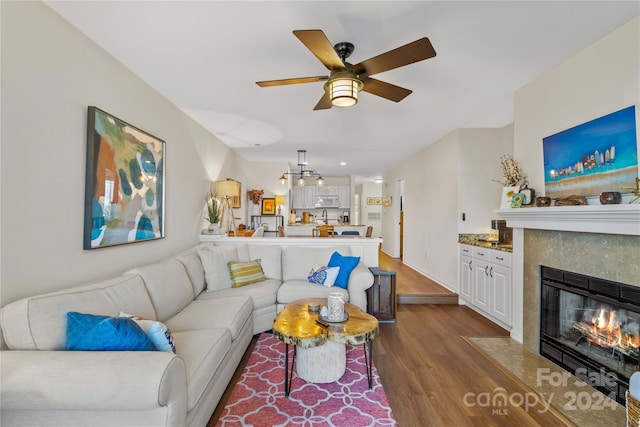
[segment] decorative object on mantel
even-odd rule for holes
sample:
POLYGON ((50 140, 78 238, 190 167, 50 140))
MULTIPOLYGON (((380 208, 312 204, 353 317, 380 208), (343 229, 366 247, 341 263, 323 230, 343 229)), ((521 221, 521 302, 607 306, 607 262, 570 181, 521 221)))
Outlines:
POLYGON ((623 187, 623 189, 627 189, 632 190, 631 192, 634 196, 629 202, 629 204, 632 204, 637 201, 640 201, 640 178, 636 177, 635 189, 634 187, 623 187))
POLYGON ((535 190, 528 187, 528 183, 525 181, 524 185, 520 187, 519 193, 521 193, 524 197, 523 202, 522 200, 522 205, 533 205, 535 198, 535 190))
POLYGON ((576 195, 571 195, 566 198, 562 199, 554 199, 555 203, 555 206, 568 206, 587 205, 587 201, 585 197, 576 195))
POLYGON ((621 193, 619 192, 602 192, 599 197, 600 203, 604 205, 607 204, 619 204, 621 201, 621 193))
POLYGON ((500 182, 503 186, 502 199, 500 209, 506 209, 512 207, 511 204, 513 195, 519 192, 521 185, 526 182, 526 175, 522 173, 522 171, 518 163, 511 154, 500 156, 500 163, 502 176, 502 180, 493 180, 496 182, 500 182))
POLYGON ((522 206, 524 199, 524 195, 521 193, 514 193, 512 197, 511 206, 511 208, 519 208, 522 206))
POLYGON ((632 185, 638 176, 638 154, 636 130, 636 115, 635 106, 631 106, 543 138, 543 148, 545 195, 554 198, 563 198, 569 195, 592 196, 605 192, 618 190, 622 186, 632 185))
POLYGON ((536 197, 536 206, 539 207, 547 207, 551 206, 551 198, 549 197, 536 197))

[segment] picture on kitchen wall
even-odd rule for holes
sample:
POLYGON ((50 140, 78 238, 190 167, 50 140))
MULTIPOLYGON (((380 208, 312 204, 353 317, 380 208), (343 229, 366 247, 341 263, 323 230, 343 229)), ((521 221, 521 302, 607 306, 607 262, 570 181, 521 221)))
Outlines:
POLYGON ((164 238, 164 182, 165 142, 91 105, 88 111, 84 222, 84 250, 164 238))
POLYGON ((571 195, 586 196, 595 196, 605 191, 616 191, 623 192, 622 187, 632 187, 638 174, 638 155, 635 105, 582 124, 550 136, 543 138, 543 147, 545 182, 545 192, 547 197, 556 198, 564 198, 571 195))
POLYGON ((373 197, 368 197, 367 200, 367 205, 371 205, 375 204, 375 198, 373 197))
POLYGON ((264 215, 275 215, 275 198, 263 198, 262 201, 262 207, 261 214, 264 215))

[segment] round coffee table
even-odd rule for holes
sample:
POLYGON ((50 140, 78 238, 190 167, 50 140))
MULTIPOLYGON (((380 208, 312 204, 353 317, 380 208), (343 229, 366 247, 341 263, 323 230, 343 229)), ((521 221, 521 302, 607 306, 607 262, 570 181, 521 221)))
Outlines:
POLYGON ((299 353, 297 373, 300 377, 310 382, 331 382, 336 381, 344 374, 346 367, 346 356, 345 345, 363 345, 369 389, 372 385, 372 355, 373 349, 372 342, 379 332, 377 319, 361 310, 357 306, 346 303, 345 308, 349 316, 345 322, 337 323, 329 323, 329 326, 323 326, 317 323, 318 313, 309 311, 309 305, 327 305, 327 300, 323 298, 312 298, 295 301, 289 304, 277 315, 272 328, 274 337, 285 343, 285 395, 289 396, 291 385, 292 372, 295 365, 297 352, 299 353), (291 366, 289 366, 289 353, 288 348, 290 344, 295 346, 291 366))

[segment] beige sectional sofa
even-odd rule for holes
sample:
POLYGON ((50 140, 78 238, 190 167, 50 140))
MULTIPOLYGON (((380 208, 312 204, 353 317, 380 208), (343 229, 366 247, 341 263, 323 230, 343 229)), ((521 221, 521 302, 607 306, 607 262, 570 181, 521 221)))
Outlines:
MULTIPOLYGON (((2 426, 206 426, 254 334, 269 330, 279 308, 294 300, 309 297, 326 297, 328 293, 339 289, 309 284, 305 279, 312 266, 326 264, 334 248, 306 248, 241 244, 236 248, 238 261, 260 259, 267 280, 237 288, 214 289, 215 283, 207 283, 207 270, 198 251, 218 251, 212 245, 200 245, 154 264, 138 267, 114 278, 57 292, 25 298, 3 307, 0 316, 4 340, 9 350, 0 353, 2 426), (123 312, 162 322, 171 330, 177 353, 154 351, 66 351, 66 313, 71 311, 116 317, 123 312)), ((361 262, 351 274, 344 298, 366 310, 366 289, 373 284, 373 276, 361 262)), ((336 249, 343 255, 350 255, 345 248, 336 249)))

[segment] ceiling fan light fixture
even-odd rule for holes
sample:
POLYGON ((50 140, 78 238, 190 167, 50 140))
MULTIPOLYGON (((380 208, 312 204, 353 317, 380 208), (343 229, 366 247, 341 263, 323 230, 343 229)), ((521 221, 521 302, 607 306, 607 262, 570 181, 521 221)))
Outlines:
POLYGON ((355 105, 358 101, 358 93, 363 87, 363 83, 359 80, 357 78, 355 74, 351 72, 337 72, 325 85, 325 89, 329 95, 332 105, 338 107, 349 107, 355 105))

